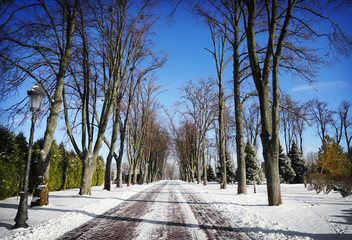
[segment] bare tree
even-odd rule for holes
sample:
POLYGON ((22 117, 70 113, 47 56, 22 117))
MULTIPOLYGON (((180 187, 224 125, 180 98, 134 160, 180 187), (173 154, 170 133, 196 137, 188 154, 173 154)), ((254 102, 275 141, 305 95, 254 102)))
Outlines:
POLYGON ((280 104, 281 109, 280 116, 281 128, 283 131, 286 150, 286 153, 288 153, 294 140, 299 145, 302 155, 303 153, 303 132, 305 128, 306 116, 306 108, 305 104, 300 104, 299 102, 295 101, 286 93, 281 99, 280 104))
POLYGON ((329 127, 332 123, 332 121, 333 111, 328 108, 328 103, 320 101, 319 100, 315 98, 315 99, 309 101, 308 104, 310 119, 314 125, 314 126, 317 131, 318 135, 322 141, 322 143, 328 134, 328 131, 329 127))
MULTIPOLYGON (((200 80, 196 82, 189 81, 181 88, 184 94, 182 98, 184 99, 183 104, 187 109, 184 113, 185 115, 190 117, 194 123, 196 127, 196 153, 195 151, 197 162, 196 161, 197 174, 197 183, 200 184, 201 180, 202 171, 201 160, 202 159, 201 154, 202 144, 204 147, 206 135, 210 127, 215 115, 216 111, 214 107, 214 99, 216 98, 216 94, 214 92, 214 84, 213 79, 210 78, 205 81, 204 80, 200 80)), ((206 166, 206 162, 202 167, 206 166)), ((206 184, 206 179, 203 183, 206 184)))
MULTIPOLYGON (((67 0, 57 1, 49 4, 45 1, 39 0, 30 4, 20 3, 17 5, 9 5, 0 18, 5 19, 1 25, 0 29, 2 34, 1 41, 0 57, 6 67, 3 72, 7 76, 0 84, 4 92, 1 98, 23 86, 29 80, 33 80, 41 85, 45 91, 47 98, 49 107, 43 147, 40 153, 37 182, 31 205, 34 206, 48 205, 49 181, 50 151, 62 102, 62 94, 65 76, 69 64, 74 34, 78 5, 78 0, 72 2, 67 0)), ((18 115, 21 111, 22 102, 13 106, 9 109, 8 113, 18 115)))
POLYGON ((256 150, 258 146, 257 142, 260 132, 260 125, 261 127, 260 120, 260 112, 259 105, 255 102, 248 107, 244 109, 243 113, 244 125, 244 129, 246 133, 247 139, 255 148, 256 150))
POLYGON ((261 140, 262 140, 267 182, 268 197, 269 205, 280 205, 282 202, 280 188, 278 168, 279 124, 279 68, 284 67, 289 71, 298 73, 304 79, 310 80, 310 68, 328 58, 322 58, 318 56, 316 49, 310 49, 299 44, 299 39, 312 39, 315 37, 325 36, 331 48, 327 48, 326 56, 335 56, 334 51, 345 55, 350 53, 351 49, 351 41, 331 19, 323 16, 321 12, 328 8, 326 6, 318 9, 317 5, 311 5, 303 1, 290 0, 278 3, 277 1, 266 1, 257 3, 255 0, 249 0, 244 2, 246 6, 242 9, 249 14, 244 16, 244 26, 247 33, 247 45, 252 73, 253 78, 259 97, 262 127, 261 140), (255 28, 260 28, 267 33, 268 38, 264 48, 261 48, 256 39, 255 28), (314 29, 313 24, 320 20, 327 21, 330 26, 329 32, 320 33, 314 29), (271 94, 269 98, 270 76, 272 85, 271 94), (296 59, 302 59, 301 63, 294 61, 296 59))
POLYGON ((226 57, 226 53, 228 49, 226 45, 226 28, 224 29, 225 33, 218 29, 213 19, 208 16, 207 20, 211 35, 213 46, 212 50, 207 49, 212 55, 214 59, 216 67, 217 73, 218 97, 218 117, 219 127, 218 131, 219 141, 219 155, 220 161, 222 168, 222 173, 220 187, 222 189, 227 189, 226 174, 226 158, 225 153, 226 149, 225 144, 224 119, 224 112, 225 100, 223 82, 223 74, 228 64, 232 57, 226 57))

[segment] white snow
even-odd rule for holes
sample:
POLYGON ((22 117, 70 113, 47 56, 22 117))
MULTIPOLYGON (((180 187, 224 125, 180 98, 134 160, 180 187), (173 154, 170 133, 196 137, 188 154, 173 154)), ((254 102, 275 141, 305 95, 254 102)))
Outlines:
MULTIPOLYGON (((254 239, 352 239, 352 196, 343 199, 338 192, 332 192, 328 195, 322 194, 317 194, 313 191, 307 191, 302 184, 282 184, 281 189, 283 200, 283 205, 276 207, 271 207, 267 205, 266 185, 257 185, 257 194, 254 194, 252 186, 248 186, 248 195, 238 195, 236 186, 228 185, 228 189, 220 191, 218 183, 211 183, 207 186, 181 182, 185 188, 194 192, 197 197, 210 204, 224 215, 236 228, 240 228, 254 239)), ((29 208, 28 213, 29 220, 27 222, 30 227, 26 229, 19 229, 11 230, 17 210, 19 199, 11 198, 0 201, 0 239, 54 239, 64 233, 77 227, 83 223, 119 204, 133 195, 154 185, 154 184, 125 187, 121 189, 112 186, 111 192, 102 190, 102 186, 92 188, 92 196, 78 196, 78 189, 55 192, 51 192, 49 197, 50 205, 43 207, 29 208)), ((144 219, 148 219, 154 215, 159 216, 164 222, 163 215, 166 210, 160 206, 154 205, 144 219)), ((138 230, 148 236, 147 229, 153 230, 158 226, 151 226, 150 220, 146 226, 138 230)), ((183 206, 188 214, 187 218, 193 222, 195 220, 188 205, 183 206)), ((179 202, 185 201, 179 192, 177 196, 179 202)), ((201 234, 197 233, 197 238, 202 239, 201 234)), ((162 201, 166 200, 160 195, 162 201)))

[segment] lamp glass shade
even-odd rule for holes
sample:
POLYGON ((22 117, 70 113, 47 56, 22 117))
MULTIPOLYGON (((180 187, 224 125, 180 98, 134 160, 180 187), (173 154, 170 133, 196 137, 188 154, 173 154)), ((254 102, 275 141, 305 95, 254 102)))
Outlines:
POLYGON ((44 92, 42 88, 38 85, 34 85, 32 89, 28 91, 28 94, 30 98, 30 106, 32 111, 38 111, 40 108, 42 101, 44 97, 44 92))

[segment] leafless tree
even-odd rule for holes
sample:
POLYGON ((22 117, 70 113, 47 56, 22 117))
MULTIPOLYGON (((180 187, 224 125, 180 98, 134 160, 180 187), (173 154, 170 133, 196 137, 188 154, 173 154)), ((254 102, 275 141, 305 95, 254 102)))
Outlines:
POLYGON ((255 102, 248 107, 244 109, 243 113, 244 125, 244 129, 246 133, 247 139, 257 150, 258 147, 257 142, 260 132, 261 128, 260 119, 260 112, 259 105, 255 102))
MULTIPOLYGON (((0 54, 2 73, 2 80, 0 85, 3 90, 0 97, 1 99, 16 91, 29 81, 34 81, 42 86, 46 94, 47 100, 47 111, 48 115, 43 147, 40 153, 40 160, 38 164, 38 176, 35 191, 31 205, 40 206, 48 204, 49 183, 50 151, 62 102, 62 94, 65 76, 70 61, 71 51, 74 35, 78 5, 78 0, 74 1, 62 0, 49 3, 42 0, 37 0, 30 3, 22 2, 11 2, 2 9, 1 21, 0 54)), ((16 116, 22 113, 24 100, 7 109, 7 113, 16 116)))
POLYGON ((306 114, 306 105, 293 100, 287 93, 280 99, 280 109, 281 107, 280 115, 281 129, 283 130, 286 152, 288 153, 293 141, 294 141, 299 145, 302 155, 303 153, 303 133, 307 119, 306 114))
MULTIPOLYGON (((335 57, 337 52, 343 55, 349 54, 351 50, 351 40, 343 32, 338 25, 329 18, 323 15, 323 11, 327 9, 330 5, 323 6, 325 3, 314 2, 314 5, 304 1, 290 0, 283 2, 271 1, 258 2, 254 0, 244 1, 245 7, 240 6, 247 15, 244 15, 244 27, 247 33, 247 45, 252 73, 253 78, 259 97, 262 127, 261 140, 262 140, 267 182, 268 197, 269 205, 278 205, 282 204, 278 170, 279 123, 279 68, 284 68, 288 71, 295 72, 301 77, 309 81, 314 71, 310 71, 315 66, 322 63, 322 60, 328 60, 328 56, 335 57), (301 44, 303 39, 308 40, 324 36, 328 40, 329 48, 326 48, 325 57, 319 57, 322 52, 308 47, 301 44), (330 26, 328 32, 321 33, 314 29, 314 23, 321 21, 326 21, 330 26), (268 40, 264 45, 263 49, 258 42, 258 34, 254 30, 259 28, 265 31, 268 40), (271 97, 269 97, 270 77, 272 86, 271 93, 271 97)), ((331 2, 327 4, 335 4, 331 2)))
MULTIPOLYGON (((209 78, 206 80, 200 80, 195 82, 191 81, 186 82, 181 89, 184 95, 182 96, 183 100, 182 105, 186 107, 187 110, 184 112, 185 118, 190 118, 195 125, 196 129, 195 141, 196 145, 196 153, 197 183, 200 184, 201 182, 202 169, 201 162, 201 155, 202 145, 204 149, 206 135, 210 127, 216 113, 217 112, 214 104, 214 100, 217 96, 214 91, 214 83, 213 79, 209 78)), ((207 164, 203 163, 203 168, 207 164)), ((206 179, 203 183, 206 184, 206 179)))
POLYGON ((328 107, 328 103, 320 101, 316 98, 314 99, 309 101, 308 104, 309 113, 310 119, 312 123, 317 131, 318 135, 322 141, 322 143, 328 134, 329 126, 333 123, 332 122, 333 111, 328 107))

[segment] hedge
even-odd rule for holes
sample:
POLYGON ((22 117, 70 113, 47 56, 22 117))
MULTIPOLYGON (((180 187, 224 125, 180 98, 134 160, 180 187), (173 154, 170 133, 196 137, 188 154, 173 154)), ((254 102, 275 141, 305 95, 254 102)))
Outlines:
MULTIPOLYGON (((28 145, 24 136, 22 133, 16 135, 7 129, 0 126, 0 199, 3 199, 17 195, 22 187, 26 159, 28 151, 28 145)), ((82 172, 82 163, 77 154, 73 152, 68 152, 65 148, 63 144, 58 145, 54 140, 53 142, 50 155, 51 159, 50 163, 49 188, 50 191, 56 191, 80 187, 82 172)), ((42 139, 36 142, 33 146, 32 158, 31 161, 31 169, 29 179, 29 191, 33 194, 35 185, 39 157, 41 146, 44 144, 42 139)), ((104 180, 104 162, 102 157, 98 157, 97 162, 96 170, 93 175, 92 180, 92 186, 99 186, 103 184, 104 180)))
POLYGON ((340 193, 342 197, 346 197, 350 195, 352 191, 352 177, 350 176, 342 176, 344 175, 336 176, 331 176, 326 174, 318 173, 310 173, 304 175, 305 179, 305 182, 308 184, 307 189, 310 190, 315 190, 317 194, 321 192, 327 194, 333 190, 340 192, 340 193))

